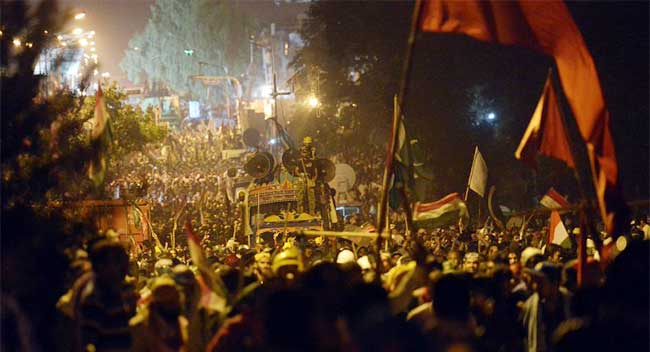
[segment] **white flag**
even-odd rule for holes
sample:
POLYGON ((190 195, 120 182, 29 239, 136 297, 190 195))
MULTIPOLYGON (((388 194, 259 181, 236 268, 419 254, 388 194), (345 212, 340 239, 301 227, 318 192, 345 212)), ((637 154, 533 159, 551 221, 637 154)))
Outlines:
POLYGON ((470 173, 469 188, 478 194, 484 198, 487 181, 488 173, 488 169, 484 160, 477 146, 476 148, 470 173))

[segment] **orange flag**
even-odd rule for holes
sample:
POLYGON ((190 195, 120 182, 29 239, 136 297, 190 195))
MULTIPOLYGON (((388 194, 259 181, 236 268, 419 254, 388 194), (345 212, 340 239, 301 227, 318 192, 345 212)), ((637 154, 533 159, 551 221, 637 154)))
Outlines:
POLYGON ((537 163, 536 159, 537 153, 543 155, 564 161, 568 167, 575 168, 575 164, 565 130, 564 125, 554 89, 552 83, 550 74, 549 74, 541 97, 534 112, 530 122, 515 153, 515 157, 533 168, 537 168, 537 163))
POLYGON ((609 122, 610 117, 607 109, 594 62, 568 9, 562 1, 491 1, 469 0, 465 1, 443 0, 428 0, 423 4, 420 27, 423 31, 455 33, 465 34, 479 40, 507 45, 515 45, 527 47, 553 57, 557 66, 560 80, 569 105, 575 118, 582 137, 587 147, 602 217, 608 231, 614 234, 615 223, 620 229, 625 220, 623 216, 615 216, 615 210, 625 211, 625 204, 617 188, 618 167, 609 122))

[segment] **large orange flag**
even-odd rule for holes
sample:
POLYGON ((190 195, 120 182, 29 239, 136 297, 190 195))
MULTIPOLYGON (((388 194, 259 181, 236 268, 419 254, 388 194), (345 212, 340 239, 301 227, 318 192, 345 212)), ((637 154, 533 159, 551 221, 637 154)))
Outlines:
POLYGON ((573 20, 566 5, 560 1, 532 1, 426 0, 423 6, 420 27, 423 31, 456 33, 465 34, 479 40, 507 45, 515 45, 527 47, 553 57, 557 66, 560 80, 568 102, 587 147, 602 217, 608 231, 614 234, 615 223, 620 226, 625 222, 622 216, 615 218, 615 209, 625 210, 625 204, 617 188, 618 169, 613 141, 610 130, 609 115, 593 60, 576 25, 573 20))
POLYGON ((537 163, 536 158, 537 154, 543 155, 564 161, 568 167, 575 168, 575 164, 566 133, 560 110, 557 101, 556 95, 552 83, 551 76, 549 73, 543 92, 518 148, 515 152, 515 157, 533 168, 537 168, 537 163))

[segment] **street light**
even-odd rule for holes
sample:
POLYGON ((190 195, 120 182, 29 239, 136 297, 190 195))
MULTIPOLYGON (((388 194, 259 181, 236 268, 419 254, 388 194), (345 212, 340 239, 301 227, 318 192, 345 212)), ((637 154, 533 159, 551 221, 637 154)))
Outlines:
POLYGON ((320 104, 320 103, 317 97, 313 95, 307 99, 307 103, 311 108, 315 108, 319 106, 320 104))
POLYGON ((85 18, 86 14, 85 12, 79 12, 81 13, 77 13, 74 17, 75 20, 80 20, 84 18, 85 18))
POLYGON ((22 44, 20 39, 16 38, 14 38, 13 41, 13 45, 17 47, 20 47, 21 45, 22 44))

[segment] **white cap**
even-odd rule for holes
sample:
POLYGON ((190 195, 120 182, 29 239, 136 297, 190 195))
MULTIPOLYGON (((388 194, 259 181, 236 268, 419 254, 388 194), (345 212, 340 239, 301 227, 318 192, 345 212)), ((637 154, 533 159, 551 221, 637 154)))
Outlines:
POLYGON ((339 264, 344 264, 348 263, 355 262, 355 258, 353 252, 347 249, 340 251, 337 257, 336 263, 339 264))
POLYGON ((537 248, 531 247, 527 247, 522 251, 521 256, 521 265, 526 266, 527 261, 531 258, 536 255, 541 255, 543 254, 541 250, 537 248))
POLYGON ((372 269, 368 256, 363 256, 357 260, 357 264, 361 267, 362 270, 368 270, 372 269))

